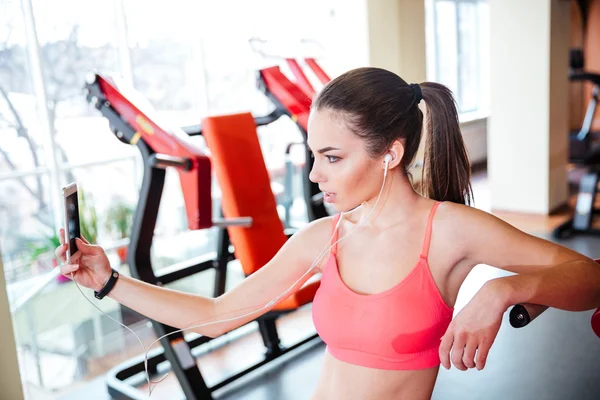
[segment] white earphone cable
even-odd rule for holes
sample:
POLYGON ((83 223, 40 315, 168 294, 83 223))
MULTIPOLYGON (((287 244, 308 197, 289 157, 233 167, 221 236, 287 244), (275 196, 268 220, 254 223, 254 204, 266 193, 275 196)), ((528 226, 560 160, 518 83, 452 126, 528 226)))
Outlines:
MULTIPOLYGON (((388 153, 384 158, 385 166, 383 182, 376 201, 373 207, 365 218, 361 219, 358 225, 348 234, 327 247, 320 253, 318 258, 314 261, 309 269, 292 285, 285 291, 259 309, 240 316, 200 324, 181 329, 162 336, 150 344, 147 348, 137 334, 131 329, 104 312, 86 296, 74 278, 72 271, 70 274, 72 279, 81 293, 86 299, 91 304, 102 313, 112 320, 130 331, 137 339, 144 350, 144 360, 146 379, 149 391, 148 395, 151 396, 152 392, 154 388, 151 384, 157 384, 163 381, 170 373, 165 374, 159 381, 151 381, 148 370, 148 353, 152 346, 163 338, 176 333, 220 323, 229 322, 245 318, 252 315, 260 312, 274 305, 308 275, 325 255, 338 243, 346 239, 355 233, 369 218, 376 208, 384 189, 388 170, 389 162, 391 158, 388 153)), ((337 226, 328 242, 329 244, 337 232, 337 226)), ((340 218, 338 222, 338 227, 345 212, 340 212, 340 218)))

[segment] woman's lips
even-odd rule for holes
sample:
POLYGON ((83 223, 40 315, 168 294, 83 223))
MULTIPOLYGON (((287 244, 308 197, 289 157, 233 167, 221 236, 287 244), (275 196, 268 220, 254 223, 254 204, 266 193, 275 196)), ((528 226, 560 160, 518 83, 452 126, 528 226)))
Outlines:
POLYGON ((324 201, 328 203, 333 203, 335 200, 336 195, 335 193, 327 192, 323 192, 324 194, 324 201))

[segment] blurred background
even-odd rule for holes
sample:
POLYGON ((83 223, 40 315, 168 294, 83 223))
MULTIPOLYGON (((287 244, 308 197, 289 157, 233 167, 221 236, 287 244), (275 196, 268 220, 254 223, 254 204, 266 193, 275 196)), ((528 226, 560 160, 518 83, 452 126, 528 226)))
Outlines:
MULTIPOLYGON (((578 49, 585 53, 584 70, 600 72, 600 1, 405 0, 277 0, 170 1, 108 0, 0 0, 0 251, 24 397, 28 399, 78 398, 91 381, 104 394, 103 376, 116 365, 141 352, 136 341, 126 331, 94 310, 69 280, 53 273, 58 230, 64 223, 60 187, 76 181, 83 195, 80 201, 83 235, 106 248, 112 263, 128 274, 125 255, 144 168, 138 151, 114 138, 103 115, 87 103, 83 89, 87 75, 94 71, 114 73, 138 90, 165 124, 178 127, 197 124, 205 116, 250 111, 256 116, 269 114, 274 105, 256 86, 257 69, 277 65, 291 77, 285 57, 315 57, 332 78, 355 67, 370 65, 391 69, 409 82, 435 81, 447 85, 455 94, 463 133, 475 174, 476 206, 497 213, 524 230, 548 233, 563 220, 551 216, 572 211, 574 189, 569 187, 568 131, 580 130, 594 87, 590 82, 569 82, 569 50, 578 49)), ((178 176, 168 170, 152 250, 155 270, 216 251, 217 229, 189 231, 178 176)), ((286 145, 303 140, 294 122, 285 118, 258 130, 265 161, 274 184, 282 184, 286 145)), ((294 157, 291 223, 298 227, 308 222, 302 194, 303 151, 294 157)), ((100 304, 107 313, 130 326, 148 343, 156 337, 146 319, 109 301, 100 304)), ((211 270, 169 286, 210 296, 215 275, 211 270)), ((229 265, 228 288, 245 277, 240 266, 234 262, 229 265)), ((599 121, 592 114, 591 130, 597 129, 599 121)), ((594 237, 585 249, 598 248, 594 237)), ((206 150, 201 136, 192 140, 206 150)), ((216 182, 214 191, 217 204, 220 194, 216 182)))

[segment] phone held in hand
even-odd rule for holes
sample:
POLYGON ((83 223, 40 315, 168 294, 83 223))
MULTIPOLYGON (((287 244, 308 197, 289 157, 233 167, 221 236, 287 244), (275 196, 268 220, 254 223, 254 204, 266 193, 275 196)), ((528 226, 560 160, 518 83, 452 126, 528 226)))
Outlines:
POLYGON ((78 250, 75 239, 81 237, 80 228, 79 208, 78 203, 78 191, 76 183, 72 183, 62 188, 64 203, 65 229, 65 243, 68 243, 68 248, 66 252, 66 259, 68 264, 70 262, 70 258, 76 254, 78 250))

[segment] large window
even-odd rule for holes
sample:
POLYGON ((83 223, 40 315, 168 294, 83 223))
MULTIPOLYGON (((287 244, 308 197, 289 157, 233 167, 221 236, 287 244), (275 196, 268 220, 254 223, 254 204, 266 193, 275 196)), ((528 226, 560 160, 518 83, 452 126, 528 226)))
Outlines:
MULTIPOLYGON (((85 194, 82 220, 90 240, 107 247, 112 264, 127 275, 127 265, 119 260, 116 245, 128 239, 108 224, 119 207, 135 207, 141 180, 139 150, 118 141, 99 112, 86 102, 83 88, 88 72, 95 70, 117 74, 137 89, 157 111, 162 120, 174 126, 196 125, 205 115, 246 111, 262 116, 271 111, 273 104, 255 87, 256 68, 280 64, 286 73, 284 56, 316 56, 329 71, 324 44, 333 15, 328 2, 312 0, 297 4, 291 19, 290 4, 271 0, 248 2, 243 0, 211 1, 177 0, 165 1, 116 0, 105 2, 86 0, 0 0, 0 191, 0 244, 26 399, 44 398, 73 392, 79 383, 103 375, 113 366, 141 353, 137 343, 122 328, 100 314, 86 302, 72 282, 53 275, 53 268, 57 263, 53 255, 62 218, 60 187, 75 180, 85 194), (253 51, 248 40, 253 37, 263 40, 263 53, 253 51)), ((188 232, 184 204, 177 174, 168 170, 152 251, 153 263, 157 269, 216 250, 216 230, 188 232)), ((275 189, 283 180, 284 152, 287 143, 302 141, 294 122, 284 118, 258 132, 275 189)), ((211 296, 214 276, 209 272, 173 284, 174 288, 211 296)), ((304 153, 298 150, 292 223, 306 223, 299 176, 304 153)), ((154 340, 154 334, 143 321, 130 327, 142 334, 146 344, 154 340)), ((101 304, 117 320, 127 320, 116 303, 101 304)), ((232 262, 231 281, 242 279, 241 269, 232 262)), ((201 137, 192 138, 203 147, 201 137)))
POLYGON ((489 91, 489 57, 488 53, 489 19, 488 15, 489 11, 487 0, 426 0, 427 53, 427 74, 429 80, 437 81, 446 85, 454 92, 462 118, 487 116, 489 91))

